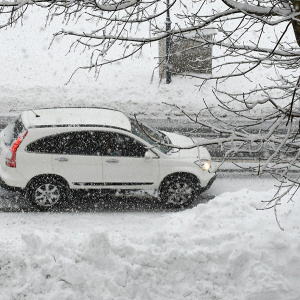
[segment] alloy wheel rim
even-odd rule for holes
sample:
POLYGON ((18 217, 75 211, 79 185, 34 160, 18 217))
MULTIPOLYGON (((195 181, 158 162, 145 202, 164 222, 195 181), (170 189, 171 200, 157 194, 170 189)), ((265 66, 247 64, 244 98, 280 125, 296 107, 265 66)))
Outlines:
POLYGON ((168 203, 174 203, 172 204, 182 205, 188 202, 193 197, 194 191, 192 187, 187 183, 183 183, 177 182, 172 185, 169 188, 167 192, 168 194, 168 203))
POLYGON ((49 207, 52 206, 58 202, 60 197, 60 192, 57 186, 52 184, 44 184, 40 186, 35 190, 35 196, 34 198, 36 203, 41 206, 45 206, 49 207))

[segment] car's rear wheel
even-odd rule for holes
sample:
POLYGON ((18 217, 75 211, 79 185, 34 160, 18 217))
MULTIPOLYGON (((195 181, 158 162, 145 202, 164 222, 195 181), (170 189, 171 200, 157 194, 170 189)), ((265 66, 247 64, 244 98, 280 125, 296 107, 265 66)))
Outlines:
POLYGON ((163 202, 174 207, 186 207, 190 205, 194 201, 195 197, 199 195, 199 191, 197 183, 193 178, 180 176, 176 176, 176 177, 165 180, 162 185, 160 189, 160 197, 163 202))
POLYGON ((44 176, 35 179, 29 186, 26 193, 26 198, 32 202, 35 206, 41 210, 50 210, 63 204, 67 197, 69 192, 69 189, 66 184, 61 180, 48 176, 44 176))

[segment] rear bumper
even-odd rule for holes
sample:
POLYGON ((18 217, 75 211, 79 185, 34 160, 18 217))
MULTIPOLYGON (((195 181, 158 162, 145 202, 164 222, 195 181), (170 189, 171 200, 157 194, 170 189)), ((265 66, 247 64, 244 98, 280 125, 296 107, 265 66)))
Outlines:
POLYGON ((4 181, 0 176, 0 187, 5 190, 10 191, 15 191, 22 192, 23 190, 22 188, 10 186, 4 182, 4 181))

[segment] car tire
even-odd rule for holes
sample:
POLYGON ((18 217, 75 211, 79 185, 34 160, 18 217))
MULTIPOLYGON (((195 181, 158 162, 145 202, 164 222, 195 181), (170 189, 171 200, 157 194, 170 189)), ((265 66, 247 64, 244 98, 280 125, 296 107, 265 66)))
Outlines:
POLYGON ((33 180, 29 186, 26 191, 25 198, 29 200, 36 207, 40 210, 51 210, 58 207, 63 205, 69 194, 69 188, 66 183, 59 179, 51 176, 42 176, 33 180))
POLYGON ((181 176, 176 176, 165 180, 162 184, 159 193, 160 198, 163 202, 169 206, 177 208, 184 207, 188 207, 194 201, 195 197, 199 196, 199 190, 197 182, 193 178, 181 176))

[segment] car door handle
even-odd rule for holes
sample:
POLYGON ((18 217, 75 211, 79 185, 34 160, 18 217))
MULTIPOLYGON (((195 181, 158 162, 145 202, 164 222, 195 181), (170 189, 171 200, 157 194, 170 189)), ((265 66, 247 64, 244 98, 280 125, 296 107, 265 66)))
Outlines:
POLYGON ((63 157, 58 158, 54 159, 60 162, 65 162, 69 160, 70 159, 63 157))
POLYGON ((108 163, 116 163, 120 162, 116 159, 110 159, 105 161, 108 163))

